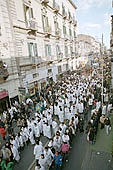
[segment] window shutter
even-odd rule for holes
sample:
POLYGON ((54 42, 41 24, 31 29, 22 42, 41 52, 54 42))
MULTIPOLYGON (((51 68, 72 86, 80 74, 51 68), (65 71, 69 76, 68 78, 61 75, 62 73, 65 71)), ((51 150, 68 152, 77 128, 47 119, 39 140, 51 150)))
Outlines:
POLYGON ((45 17, 46 16, 42 15, 42 21, 43 29, 45 32, 45 17))
POLYGON ((55 8, 55 0, 53 0, 53 8, 55 8))
POLYGON ((49 56, 48 55, 48 45, 45 45, 45 57, 49 56))
POLYGON ((37 43, 34 43, 33 46, 35 56, 38 56, 37 43))
POLYGON ((46 26, 48 27, 49 26, 48 17, 46 17, 46 26))
POLYGON ((29 57, 33 56, 32 55, 32 48, 31 43, 28 43, 28 49, 29 57))
POLYGON ((34 18, 33 13, 33 8, 29 8, 29 17, 30 19, 34 18))
POLYGON ((48 53, 51 57, 51 45, 48 45, 48 53))

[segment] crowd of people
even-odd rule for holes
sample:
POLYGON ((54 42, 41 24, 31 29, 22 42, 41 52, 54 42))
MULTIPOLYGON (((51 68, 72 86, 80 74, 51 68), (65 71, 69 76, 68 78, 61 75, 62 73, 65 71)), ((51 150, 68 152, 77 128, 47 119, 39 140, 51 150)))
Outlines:
MULTIPOLYGON (((39 93, 38 91, 36 94, 35 100, 28 98, 23 102, 20 103, 16 102, 6 111, 4 111, 0 121, 0 132, 3 140, 6 140, 5 144, 6 145, 2 147, 1 152, 2 153, 1 164, 2 169, 6 170, 13 169, 14 165, 14 161, 19 162, 20 160, 20 153, 30 142, 34 147, 33 154, 34 154, 36 162, 35 170, 47 170, 51 167, 53 167, 57 170, 61 169, 63 162, 68 162, 68 154, 72 146, 73 139, 77 133, 81 133, 85 131, 87 134, 87 139, 89 143, 94 144, 98 128, 98 124, 100 123, 103 129, 105 125, 107 136, 111 127, 110 120, 108 114, 112 108, 112 104, 106 103, 102 106, 101 101, 101 82, 100 78, 96 75, 96 71, 94 70, 92 75, 86 75, 78 74, 75 72, 69 73, 65 75, 56 83, 52 82, 45 87, 47 88, 43 90, 39 93), (40 139, 44 135, 48 140, 48 145, 44 146, 40 139), (13 127, 15 121, 18 128, 18 130, 16 133, 13 127), (84 122, 88 122, 85 130, 84 126, 84 122)), ((107 88, 104 88, 105 93, 107 88)))

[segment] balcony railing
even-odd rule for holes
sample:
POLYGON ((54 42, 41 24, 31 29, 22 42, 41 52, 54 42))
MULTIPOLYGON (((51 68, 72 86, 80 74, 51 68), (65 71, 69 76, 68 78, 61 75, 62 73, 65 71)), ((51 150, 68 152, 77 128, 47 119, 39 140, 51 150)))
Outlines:
POLYGON ((1 59, 0 62, 0 78, 5 80, 6 79, 7 79, 9 75, 8 71, 7 66, 1 59))
POLYGON ((27 21, 27 28, 31 29, 32 30, 37 30, 38 28, 37 23, 35 19, 31 18, 31 19, 27 21))
POLYGON ((53 2, 53 7, 55 12, 59 12, 60 8, 60 6, 55 2, 54 4, 53 2))
POLYGON ((25 56, 23 57, 17 57, 16 59, 19 66, 23 66, 32 65, 36 65, 41 63, 42 61, 41 57, 31 57, 25 56))

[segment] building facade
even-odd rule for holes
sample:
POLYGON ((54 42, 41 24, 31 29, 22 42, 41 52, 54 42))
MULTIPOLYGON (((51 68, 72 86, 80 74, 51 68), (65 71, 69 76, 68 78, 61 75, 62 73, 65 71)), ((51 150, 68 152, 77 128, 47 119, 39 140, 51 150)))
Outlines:
POLYGON ((81 34, 80 33, 77 37, 77 43, 76 41, 77 51, 78 55, 82 56, 87 55, 87 57, 90 53, 97 54, 97 55, 100 54, 100 45, 101 45, 98 41, 97 42, 95 38, 89 35, 81 34))
MULTIPOLYGON (((5 98, 3 94, 4 90, 7 94, 6 98, 11 102, 23 94, 29 92, 32 96, 37 89, 43 88, 50 78, 52 77, 55 82, 59 75, 71 69, 72 70, 76 68, 76 60, 75 56, 76 50, 76 29, 77 25, 76 16, 76 7, 74 3, 70 0, 14 0, 1 0, 0 3, 0 60, 2 64, 3 68, 7 73, 7 77, 5 74, 5 79, 2 75, 0 78, 0 91, 1 95, 0 102, 5 98)), ((3 75, 3 73, 0 74, 3 75)))
POLYGON ((113 88, 113 15, 111 15, 111 28, 110 41, 110 46, 111 60, 111 78, 112 90, 113 88))

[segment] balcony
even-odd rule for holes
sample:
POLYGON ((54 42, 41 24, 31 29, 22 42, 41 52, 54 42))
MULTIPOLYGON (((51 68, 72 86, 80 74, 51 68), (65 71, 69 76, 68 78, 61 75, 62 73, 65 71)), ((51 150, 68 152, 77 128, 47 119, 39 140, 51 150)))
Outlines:
POLYGON ((23 57, 18 57, 16 58, 17 62, 17 63, 21 68, 23 66, 36 65, 42 62, 41 57, 31 57, 25 56, 23 57))
POLYGON ((54 12, 58 13, 60 9, 60 7, 56 2, 53 4, 54 12))
POLYGON ((51 26, 48 26, 44 28, 45 36, 46 37, 48 37, 49 38, 51 34, 52 30, 51 31, 51 26))
POLYGON ((8 71, 7 66, 1 59, 0 62, 0 79, 2 79, 6 80, 7 79, 9 75, 8 71))
POLYGON ((47 5, 49 2, 49 0, 40 0, 42 4, 47 5))
POLYGON ((31 19, 27 21, 27 28, 34 31, 37 31, 38 28, 37 23, 35 19, 31 18, 31 19))

